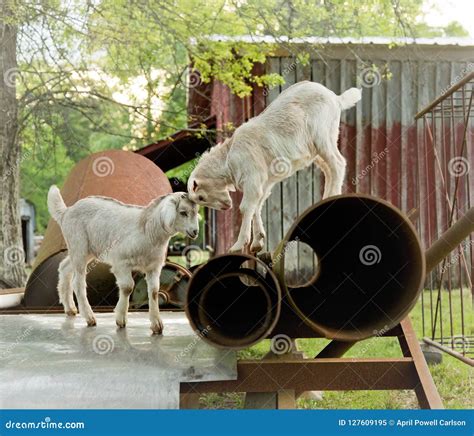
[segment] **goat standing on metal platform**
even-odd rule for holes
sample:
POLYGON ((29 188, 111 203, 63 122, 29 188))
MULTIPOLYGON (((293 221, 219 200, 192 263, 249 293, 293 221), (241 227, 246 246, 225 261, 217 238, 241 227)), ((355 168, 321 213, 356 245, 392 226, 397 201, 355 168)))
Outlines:
POLYGON ((146 274, 149 302, 149 310, 152 332, 158 334, 162 333, 163 325, 159 315, 158 296, 161 270, 165 262, 170 238, 180 231, 195 239, 198 234, 198 206, 188 199, 188 194, 182 192, 170 194, 157 198, 145 207, 129 205, 108 197, 91 196, 80 200, 70 207, 66 207, 59 190, 56 186, 51 186, 48 195, 48 208, 52 216, 60 226, 68 248, 68 255, 60 264, 59 271, 58 294, 66 314, 74 316, 77 312, 73 297, 73 289, 76 295, 80 312, 90 327, 97 324, 86 294, 86 275, 88 263, 94 258, 111 265, 111 271, 115 275, 119 289, 119 300, 115 309, 116 322, 119 327, 125 327, 130 297, 134 287, 132 271, 139 271, 146 274))
POLYGON ((323 198, 340 194, 345 174, 346 160, 339 151, 337 145, 341 112, 355 105, 361 98, 361 91, 353 87, 339 96, 325 87, 317 83, 304 81, 293 85, 280 94, 262 113, 236 129, 232 137, 227 139, 202 156, 198 164, 191 174, 188 183, 188 190, 191 200, 208 207, 223 210, 228 209, 233 205, 229 192, 237 189, 243 192, 240 208, 242 215, 242 222, 238 239, 229 251, 241 251, 250 241, 252 226, 253 238, 250 250, 256 253, 263 248, 265 233, 261 216, 261 210, 274 185, 315 162, 320 166, 325 176, 325 184, 323 198))

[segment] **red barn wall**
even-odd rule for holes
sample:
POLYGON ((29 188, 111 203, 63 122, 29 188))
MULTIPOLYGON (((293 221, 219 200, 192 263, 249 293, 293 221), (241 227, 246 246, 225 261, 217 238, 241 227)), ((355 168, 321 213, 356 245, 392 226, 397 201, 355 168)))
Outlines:
MULTIPOLYGON (((222 136, 229 122, 236 127, 259 113, 284 89, 297 81, 310 80, 320 82, 338 94, 353 86, 362 87, 362 101, 354 108, 342 113, 340 132, 340 150, 347 160, 347 174, 343 192, 355 192, 371 194, 386 199, 406 213, 418 209, 413 215, 423 241, 427 247, 447 226, 447 214, 433 147, 426 146, 424 141, 426 134, 422 122, 415 122, 415 114, 462 77, 462 73, 474 62, 474 48, 457 46, 407 46, 394 48, 372 44, 368 45, 330 45, 315 49, 314 57, 308 65, 302 65, 292 54, 282 53, 277 57, 270 58, 265 66, 259 65, 257 69, 280 73, 286 81, 285 85, 270 89, 255 88, 252 96, 242 99, 231 94, 228 88, 219 83, 204 84, 190 92, 189 111, 194 117, 216 115, 218 128, 222 136), (378 67, 374 84, 364 82, 364 72, 373 65, 378 67), (202 95, 206 95, 207 103, 202 105, 202 95)), ((267 250, 274 249, 298 214, 312 204, 320 200, 324 181, 320 171, 315 165, 298 173, 276 186, 265 206, 264 215, 267 231, 267 250)), ((235 241, 240 223, 238 204, 240 197, 236 195, 233 210, 215 213, 216 252, 225 252, 235 241)), ((459 201, 463 208, 474 205, 474 179, 471 175, 464 183, 459 201)), ((456 147, 452 145, 442 149, 443 163, 456 156, 456 147)), ((468 135, 469 163, 474 169, 473 132, 472 127, 468 135)))

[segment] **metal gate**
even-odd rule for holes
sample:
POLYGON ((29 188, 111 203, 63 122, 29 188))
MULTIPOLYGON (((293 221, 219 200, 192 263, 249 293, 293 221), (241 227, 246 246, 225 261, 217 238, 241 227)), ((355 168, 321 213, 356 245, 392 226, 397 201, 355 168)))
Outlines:
MULTIPOLYGON (((422 125, 418 164, 414 170, 417 174, 418 209, 419 213, 417 224, 420 234, 425 233, 423 239, 431 243, 437 239, 441 233, 453 224, 470 208, 474 206, 474 127, 473 122, 474 64, 468 64, 465 71, 449 89, 416 115, 415 119, 422 125)), ((472 234, 427 278, 426 289, 422 296, 422 315, 423 335, 428 337, 428 342, 471 364, 474 353, 473 318, 472 304, 474 296, 472 283, 474 272, 473 258, 474 242, 472 234)))

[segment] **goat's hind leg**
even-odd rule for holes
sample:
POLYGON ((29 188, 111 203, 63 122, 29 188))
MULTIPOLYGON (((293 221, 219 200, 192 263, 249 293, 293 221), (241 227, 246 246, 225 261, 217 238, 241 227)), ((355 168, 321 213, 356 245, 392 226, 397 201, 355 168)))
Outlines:
POLYGON ((334 151, 326 151, 316 158, 315 162, 319 165, 323 172, 325 177, 325 181, 323 199, 333 196, 340 195, 342 192, 346 168, 346 160, 337 149, 334 151))
POLYGON ((271 188, 269 188, 260 200, 257 206, 257 209, 253 217, 252 238, 252 243, 250 249, 250 253, 256 253, 262 250, 264 246, 266 235, 261 215, 264 203, 271 193, 271 188))
POLYGON ((67 256, 60 264, 58 269, 59 277, 57 289, 60 303, 63 305, 66 315, 71 316, 75 316, 77 313, 77 309, 74 301, 73 294, 72 281, 73 271, 71 263, 69 256, 67 256))
POLYGON ((127 322, 127 317, 129 306, 129 300, 130 296, 133 291, 134 287, 134 281, 132 276, 131 271, 125 268, 113 268, 112 271, 116 278, 117 284, 119 288, 119 300, 114 310, 115 314, 116 323, 118 327, 122 328, 126 326, 127 322))
POLYGON ((76 295, 79 307, 79 311, 81 315, 85 318, 88 326, 96 326, 96 320, 94 314, 90 305, 87 298, 86 281, 86 271, 87 261, 81 262, 75 262, 71 259, 72 262, 73 274, 72 282, 74 291, 76 295))
POLYGON ((317 156, 314 161, 318 166, 320 168, 324 175, 324 189, 322 197, 322 199, 329 197, 330 190, 332 185, 332 174, 330 169, 324 160, 319 156, 317 156))

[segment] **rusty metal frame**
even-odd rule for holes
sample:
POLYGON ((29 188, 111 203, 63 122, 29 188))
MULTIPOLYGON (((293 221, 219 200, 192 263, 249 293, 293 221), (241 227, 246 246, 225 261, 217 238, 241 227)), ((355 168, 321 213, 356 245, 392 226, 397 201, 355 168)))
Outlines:
POLYGON ((189 402, 189 396, 210 392, 276 393, 276 408, 294 408, 297 393, 312 390, 330 390, 334 391, 357 390, 401 390, 410 389, 415 391, 420 407, 426 409, 443 409, 443 404, 432 378, 418 342, 409 318, 405 318, 396 328, 387 333, 387 336, 397 336, 403 356, 398 358, 340 358, 340 354, 345 352, 346 348, 335 347, 334 356, 314 359, 283 357, 279 359, 241 360, 237 363, 238 380, 226 381, 182 383, 180 389, 182 396, 181 408, 190 408, 197 405, 189 402), (279 404, 279 395, 291 398, 279 404))
MULTIPOLYGON (((389 337, 397 337, 403 358, 357 359, 343 359, 342 357, 360 338, 345 339, 334 335, 335 340, 329 343, 314 359, 306 359, 291 351, 283 356, 270 353, 260 360, 242 360, 238 362, 238 380, 221 382, 181 383, 183 398, 182 407, 196 406, 198 394, 208 392, 247 392, 246 406, 268 408, 269 403, 278 408, 296 408, 296 398, 301 392, 313 390, 379 390, 410 389, 414 390, 421 408, 434 409, 443 408, 442 401, 436 388, 409 318, 406 317, 382 336, 389 337), (189 399, 194 396, 194 403, 189 399)), ((474 208, 472 208, 447 231, 423 254, 422 273, 423 277, 445 257, 467 236, 474 230, 474 208)), ((313 335, 299 332, 297 327, 289 337, 285 327, 291 319, 290 317, 279 324, 274 330, 285 332, 288 338, 309 337, 320 337, 321 329, 313 328, 313 335)))

